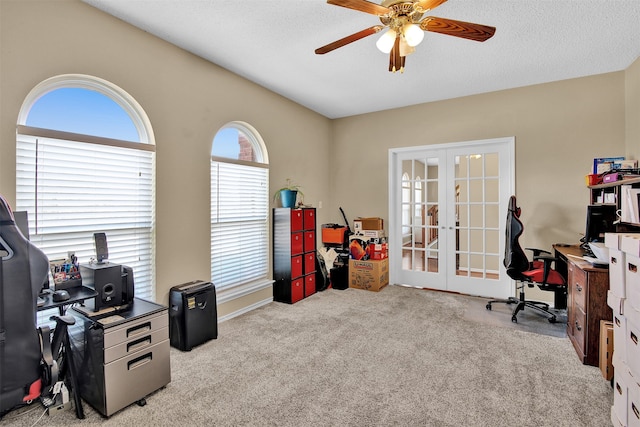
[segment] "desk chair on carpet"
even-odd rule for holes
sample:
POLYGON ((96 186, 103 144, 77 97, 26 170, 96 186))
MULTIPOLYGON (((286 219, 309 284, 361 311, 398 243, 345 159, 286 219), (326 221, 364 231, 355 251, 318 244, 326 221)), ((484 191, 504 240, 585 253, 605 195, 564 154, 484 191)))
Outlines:
POLYGON ((55 394, 54 387, 59 381, 58 373, 60 365, 63 361, 60 357, 67 334, 67 326, 76 322, 72 316, 55 316, 51 319, 56 321, 56 329, 51 340, 49 327, 37 328, 37 301, 38 293, 48 276, 49 264, 47 256, 24 236, 17 227, 10 206, 0 194, 0 419, 8 412, 18 407, 29 404, 41 398, 44 404, 51 404, 55 394))
POLYGON ((532 287, 536 284, 541 290, 555 292, 556 309, 566 307, 567 286, 564 277, 550 266, 557 259, 552 257, 550 252, 539 249, 525 248, 533 252, 533 262, 529 261, 524 251, 519 244, 519 238, 523 231, 523 225, 519 218, 521 209, 516 205, 516 196, 510 196, 506 225, 506 240, 504 264, 508 275, 516 281, 516 288, 519 294, 519 298, 511 297, 505 300, 492 300, 487 303, 486 309, 491 311, 493 303, 517 304, 512 313, 512 322, 517 322, 517 314, 527 306, 547 315, 550 323, 556 323, 556 315, 549 310, 549 304, 539 301, 530 301, 525 299, 524 286, 532 287), (558 307, 560 301, 564 301, 564 307, 558 307))

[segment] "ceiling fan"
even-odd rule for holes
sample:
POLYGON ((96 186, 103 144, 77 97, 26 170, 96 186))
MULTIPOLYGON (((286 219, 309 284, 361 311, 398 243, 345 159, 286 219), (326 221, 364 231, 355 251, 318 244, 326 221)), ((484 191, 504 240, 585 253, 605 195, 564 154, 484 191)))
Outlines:
POLYGON ((389 67, 389 72, 404 71, 406 56, 414 52, 416 47, 424 37, 424 31, 428 31, 483 42, 492 37, 496 29, 490 26, 430 16, 422 17, 426 12, 435 8, 448 0, 421 0, 417 1, 399 0, 383 0, 381 5, 364 0, 328 0, 327 3, 371 14, 378 16, 382 24, 373 26, 328 44, 315 50, 315 54, 324 54, 373 34, 389 28, 378 41, 376 45, 382 52, 390 54, 389 67))

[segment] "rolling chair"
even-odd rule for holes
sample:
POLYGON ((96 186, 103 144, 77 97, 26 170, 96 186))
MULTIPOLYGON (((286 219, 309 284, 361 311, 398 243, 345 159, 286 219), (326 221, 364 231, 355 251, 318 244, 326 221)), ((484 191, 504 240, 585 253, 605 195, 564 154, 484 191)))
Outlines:
POLYGON ((567 287, 565 278, 550 266, 557 259, 552 257, 550 252, 539 249, 525 248, 533 252, 533 261, 529 261, 524 251, 519 244, 519 238, 523 231, 523 225, 519 218, 521 209, 516 205, 516 196, 510 196, 506 225, 506 238, 504 264, 508 276, 516 281, 516 287, 519 297, 510 297, 504 300, 491 300, 486 305, 486 309, 491 311, 493 303, 517 304, 512 313, 512 322, 517 322, 517 314, 527 307, 532 308, 549 316, 548 321, 554 324, 557 320, 556 315, 549 310, 549 304, 539 301, 526 300, 524 290, 525 284, 529 287, 538 286, 541 290, 554 292, 556 308, 566 308, 567 287))
POLYGON ((64 344, 68 339, 67 327, 75 322, 73 316, 53 316, 57 326, 51 340, 48 327, 37 328, 37 296, 48 276, 49 264, 47 256, 19 232, 10 206, 0 194, 0 418, 9 411, 41 398, 46 407, 54 401, 55 394, 60 386, 58 376, 64 364, 62 357, 64 344))

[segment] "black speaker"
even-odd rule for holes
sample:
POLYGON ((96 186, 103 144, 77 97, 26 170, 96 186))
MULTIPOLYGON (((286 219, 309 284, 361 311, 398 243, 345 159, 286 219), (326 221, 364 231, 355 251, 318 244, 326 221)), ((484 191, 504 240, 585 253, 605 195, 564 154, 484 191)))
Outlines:
POLYGON ((98 294, 95 299, 94 311, 98 311, 105 307, 119 306, 123 304, 123 280, 121 266, 118 264, 80 264, 83 285, 95 289, 98 294))
POLYGON ((134 294, 135 291, 134 286, 134 279, 133 272, 132 268, 128 266, 123 265, 121 266, 122 280, 122 304, 128 304, 133 302, 134 294))
POLYGON ((108 257, 108 249, 106 235, 105 233, 94 233, 94 238, 96 253, 97 263, 103 263, 108 257))

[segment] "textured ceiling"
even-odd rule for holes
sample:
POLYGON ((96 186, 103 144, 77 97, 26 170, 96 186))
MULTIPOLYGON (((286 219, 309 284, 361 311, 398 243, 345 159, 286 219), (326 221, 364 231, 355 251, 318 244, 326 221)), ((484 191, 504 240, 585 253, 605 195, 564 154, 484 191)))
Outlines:
POLYGON ((324 55, 314 54, 316 48, 379 23, 376 16, 328 4, 322 0, 82 0, 87 3, 330 118, 336 118, 469 95, 609 72, 624 70, 640 55, 640 0, 450 0, 428 13, 429 15, 489 25, 497 28, 495 36, 484 43, 428 32, 414 54, 407 57, 405 73, 388 73, 388 56, 377 50, 375 44, 381 33, 360 40, 324 55))

